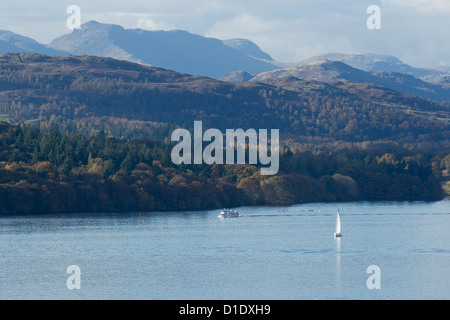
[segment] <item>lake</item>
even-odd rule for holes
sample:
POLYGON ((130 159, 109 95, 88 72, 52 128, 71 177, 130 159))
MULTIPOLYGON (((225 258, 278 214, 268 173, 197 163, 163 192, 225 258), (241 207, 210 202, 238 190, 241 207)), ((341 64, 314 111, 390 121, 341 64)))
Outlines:
POLYGON ((305 204, 288 207, 239 207, 240 218, 218 219, 219 210, 176 213, 80 214, 49 216, 0 218, 0 299, 72 299, 255 300, 350 299, 450 299, 450 200, 432 203, 373 203, 305 204), (79 267, 81 289, 69 290, 66 283, 71 274, 65 273, 71 264, 79 267), (337 208, 340 210, 343 236, 339 239, 334 238, 337 208), (369 289, 367 285, 368 277, 376 276, 380 289, 369 289), (370 266, 380 267, 376 274, 366 272, 370 266))

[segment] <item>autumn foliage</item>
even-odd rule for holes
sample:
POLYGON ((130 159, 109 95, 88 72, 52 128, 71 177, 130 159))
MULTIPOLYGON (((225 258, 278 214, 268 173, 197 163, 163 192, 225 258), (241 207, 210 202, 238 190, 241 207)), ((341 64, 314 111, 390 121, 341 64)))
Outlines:
POLYGON ((273 176, 260 176, 258 167, 247 165, 187 165, 175 166, 170 160, 171 145, 157 142, 118 140, 101 133, 91 138, 78 135, 71 136, 61 133, 55 124, 45 131, 29 126, 0 123, 0 215, 83 212, 168 211, 173 210, 180 211, 232 207, 244 205, 290 205, 295 203, 321 201, 386 200, 439 200, 444 196, 439 181, 439 174, 450 165, 448 154, 430 155, 417 154, 410 151, 362 150, 348 150, 318 153, 297 151, 284 147, 282 151, 279 175, 273 176))

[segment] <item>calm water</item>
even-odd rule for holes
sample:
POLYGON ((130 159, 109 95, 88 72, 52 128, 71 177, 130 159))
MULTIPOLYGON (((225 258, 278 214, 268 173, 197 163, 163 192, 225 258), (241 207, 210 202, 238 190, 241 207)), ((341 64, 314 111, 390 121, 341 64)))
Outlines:
POLYGON ((150 213, 118 215, 77 215, 50 217, 0 218, 0 299, 251 299, 286 300, 309 299, 450 299, 450 200, 436 203, 384 203, 316 204, 300 205, 284 208, 239 208, 242 218, 218 219, 218 211, 175 213, 150 213), (72 264, 81 268, 81 290, 68 290, 66 270, 72 264), (377 265, 381 270, 381 290, 368 290, 366 283, 368 278, 367 267, 377 265), (340 208, 343 236, 339 241, 333 238, 337 208, 340 208))

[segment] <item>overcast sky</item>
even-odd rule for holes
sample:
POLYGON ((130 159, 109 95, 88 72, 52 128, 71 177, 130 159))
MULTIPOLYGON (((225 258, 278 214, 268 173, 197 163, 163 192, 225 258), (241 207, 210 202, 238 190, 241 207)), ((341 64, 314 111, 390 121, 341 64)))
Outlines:
POLYGON ((13 31, 46 44, 57 37, 70 32, 66 26, 66 19, 70 16, 65 12, 68 6, 74 4, 80 6, 82 23, 92 20, 104 23, 113 23, 129 28, 140 28, 148 30, 160 30, 181 29, 202 35, 221 39, 244 38, 252 40, 275 59, 280 61, 295 62, 317 55, 331 52, 354 53, 376 53, 396 56, 405 62, 418 67, 450 66, 450 0, 256 0, 110 0, 106 1, 80 0, 25 0, 7 1, 3 0, 0 11, 0 29, 13 31), (381 30, 369 30, 365 24, 370 15, 366 13, 368 5, 378 5, 381 9, 381 30))

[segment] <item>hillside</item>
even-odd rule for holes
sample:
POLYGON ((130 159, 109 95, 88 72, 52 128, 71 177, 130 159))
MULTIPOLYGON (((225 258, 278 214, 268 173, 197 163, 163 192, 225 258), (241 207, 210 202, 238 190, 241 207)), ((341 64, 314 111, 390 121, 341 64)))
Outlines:
POLYGON ((307 92, 312 90, 324 92, 328 95, 337 96, 343 96, 349 93, 367 101, 373 102, 385 106, 400 109, 407 113, 429 118, 431 120, 441 121, 447 124, 450 124, 450 108, 446 105, 441 105, 410 95, 370 83, 337 82, 332 85, 314 81, 308 81, 293 77, 277 78, 263 80, 264 83, 283 88, 288 90, 295 91, 302 93, 307 92))
POLYGON ((55 117, 70 131, 90 135, 101 130, 115 136, 137 138, 153 137, 161 140, 168 137, 170 128, 174 125, 190 128, 195 120, 203 120, 204 127, 217 128, 223 131, 230 128, 279 129, 283 140, 290 139, 298 143, 314 143, 316 148, 332 148, 381 142, 414 149, 429 150, 449 150, 449 124, 422 116, 411 115, 395 104, 388 106, 365 100, 345 90, 320 83, 303 82, 301 92, 269 84, 253 83, 234 84, 208 78, 177 73, 172 71, 112 59, 86 56, 55 57, 33 54, 6 54, 0 56, 0 114, 13 121, 27 121, 44 123, 55 117))
POLYGON ((276 79, 288 77, 294 77, 302 79, 322 82, 331 84, 339 82, 366 83, 370 83, 397 91, 416 96, 425 100, 429 99, 437 103, 444 101, 450 101, 450 89, 438 83, 429 83, 406 74, 391 72, 369 72, 354 68, 342 62, 326 60, 318 60, 308 64, 261 73, 253 78, 252 81, 259 82, 264 82, 270 79, 276 79))
POLYGON ((254 77, 253 76, 246 72, 241 70, 237 71, 235 71, 228 73, 225 75, 219 78, 219 80, 232 83, 239 83, 246 82, 252 79, 254 77))

